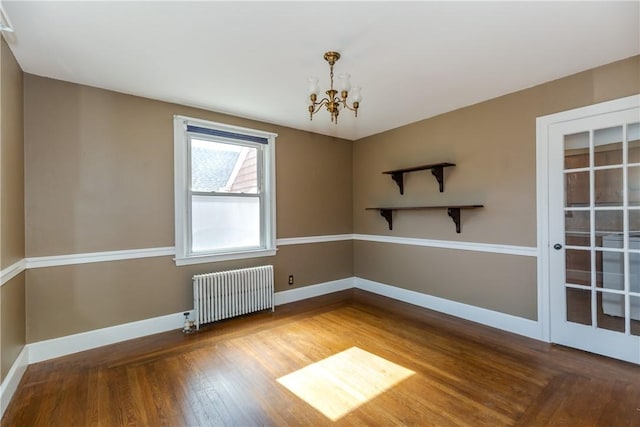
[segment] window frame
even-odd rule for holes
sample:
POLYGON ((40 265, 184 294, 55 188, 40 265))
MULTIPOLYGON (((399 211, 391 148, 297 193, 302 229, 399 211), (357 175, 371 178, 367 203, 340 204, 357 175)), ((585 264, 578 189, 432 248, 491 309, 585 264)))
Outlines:
POLYGON ((174 199, 175 221, 175 262, 177 266, 275 255, 277 251, 276 242, 276 213, 275 158, 275 145, 277 134, 273 133, 178 115, 174 115, 174 199), (229 248, 217 251, 201 252, 192 252, 191 213, 191 196, 200 192, 191 192, 191 139, 195 134, 187 130, 187 126, 198 127, 229 135, 215 135, 197 134, 199 139, 229 144, 258 148, 257 158, 258 194, 246 197, 258 197, 260 201, 260 247, 244 248, 229 248), (249 141, 233 137, 233 135, 244 136, 251 138, 265 139, 266 143, 249 141))

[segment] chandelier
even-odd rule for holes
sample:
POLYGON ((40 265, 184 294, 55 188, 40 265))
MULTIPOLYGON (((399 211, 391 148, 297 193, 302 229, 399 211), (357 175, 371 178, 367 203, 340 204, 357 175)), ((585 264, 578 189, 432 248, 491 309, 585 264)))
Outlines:
POLYGON ((361 87, 351 87, 349 74, 345 73, 338 76, 338 90, 334 89, 334 75, 333 70, 334 64, 341 58, 338 52, 329 51, 324 54, 324 59, 328 62, 330 69, 330 89, 324 92, 328 96, 317 102, 319 90, 318 83, 318 78, 313 77, 309 78, 309 95, 310 103, 308 109, 311 121, 314 116, 324 105, 331 115, 331 121, 337 125, 339 111, 345 108, 354 112, 356 118, 361 98, 361 87))

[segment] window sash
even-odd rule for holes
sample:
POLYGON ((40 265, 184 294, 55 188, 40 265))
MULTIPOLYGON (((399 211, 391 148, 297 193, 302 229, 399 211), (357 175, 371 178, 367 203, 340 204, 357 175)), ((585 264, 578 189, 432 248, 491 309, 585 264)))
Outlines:
POLYGON ((275 145, 277 134, 174 115, 174 186, 176 266, 257 257, 272 256, 276 254, 276 228, 275 145), (236 197, 246 200, 250 198, 259 198, 260 218, 260 247, 229 247, 219 251, 191 251, 193 243, 189 240, 192 234, 192 207, 193 197, 217 198, 236 197), (191 191, 191 138, 206 140, 212 139, 216 142, 257 148, 257 193, 191 191), (247 135, 252 138, 233 139, 237 135, 247 135), (201 131, 202 128, 213 130, 206 133, 201 131), (186 130, 191 126, 191 131, 186 130))
POLYGON ((262 250, 266 250, 267 246, 265 229, 267 220, 265 213, 265 209, 264 194, 234 193, 218 193, 214 195, 210 193, 198 194, 192 192, 189 196, 189 202, 187 205, 187 215, 188 225, 186 238, 187 242, 186 253, 187 257, 198 256, 212 254, 225 254, 231 252, 236 252, 262 250), (201 250, 203 251, 194 250, 193 239, 194 232, 193 227, 193 196, 203 197, 214 200, 222 198, 235 198, 258 199, 259 209, 259 225, 258 223, 260 241, 258 245, 234 246, 225 247, 218 250, 201 250))
MULTIPOLYGON (((187 131, 187 165, 188 191, 192 193, 193 180, 192 173, 192 139, 204 140, 216 143, 223 144, 233 145, 241 147, 246 147, 256 149, 256 163, 257 168, 256 172, 257 184, 257 193, 223 192, 210 192, 208 193, 224 194, 264 194, 265 188, 264 182, 265 174, 265 152, 264 154, 265 145, 261 143, 255 143, 232 140, 225 138, 212 136, 204 134, 193 134, 187 131)), ((206 193, 208 192, 198 192, 201 193, 206 193)))

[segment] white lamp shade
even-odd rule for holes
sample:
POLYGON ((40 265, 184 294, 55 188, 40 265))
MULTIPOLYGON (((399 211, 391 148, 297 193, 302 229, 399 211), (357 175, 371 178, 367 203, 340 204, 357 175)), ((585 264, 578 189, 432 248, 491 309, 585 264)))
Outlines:
POLYGON ((318 95, 319 91, 318 78, 314 77, 310 77, 308 80, 308 85, 309 83, 308 89, 308 93, 309 95, 314 94, 318 95))
POLYGON ((346 73, 342 74, 340 74, 338 80, 338 89, 341 91, 349 91, 351 88, 350 78, 350 74, 346 73))
POLYGON ((361 87, 354 87, 353 89, 352 87, 350 94, 350 98, 352 102, 360 102, 362 99, 361 91, 361 87))

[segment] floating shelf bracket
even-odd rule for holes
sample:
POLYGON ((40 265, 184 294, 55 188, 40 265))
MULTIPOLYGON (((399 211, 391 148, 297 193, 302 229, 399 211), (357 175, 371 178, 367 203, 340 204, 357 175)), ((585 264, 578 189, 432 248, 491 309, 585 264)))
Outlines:
POLYGON ((443 162, 434 164, 424 165, 401 169, 382 172, 384 174, 389 174, 393 180, 397 183, 401 195, 404 194, 404 174, 415 171, 427 170, 431 170, 431 172, 436 179, 439 185, 439 191, 444 193, 444 173, 443 169, 446 167, 452 167, 456 164, 443 162))
POLYGON ((460 208, 455 208, 452 207, 448 208, 448 214, 452 219, 456 227, 456 233, 461 233, 460 220, 460 208))
POLYGON ((447 209, 447 214, 454 222, 456 229, 456 233, 461 233, 461 210, 466 209, 482 208, 485 205, 444 205, 442 206, 425 206, 403 207, 378 207, 364 208, 367 210, 378 210, 380 214, 387 222, 390 230, 393 230, 393 211, 408 210, 416 210, 439 209, 447 209))
POLYGON ((436 179, 439 185, 439 192, 444 192, 444 181, 443 166, 436 166, 431 169, 431 172, 436 179))
POLYGON ((404 193, 404 173, 402 172, 395 172, 391 174, 391 178, 396 182, 399 188, 400 194, 403 195, 404 193))
POLYGON ((392 230, 393 224, 392 217, 393 213, 393 209, 380 209, 380 215, 385 218, 388 224, 389 228, 389 230, 392 230))

